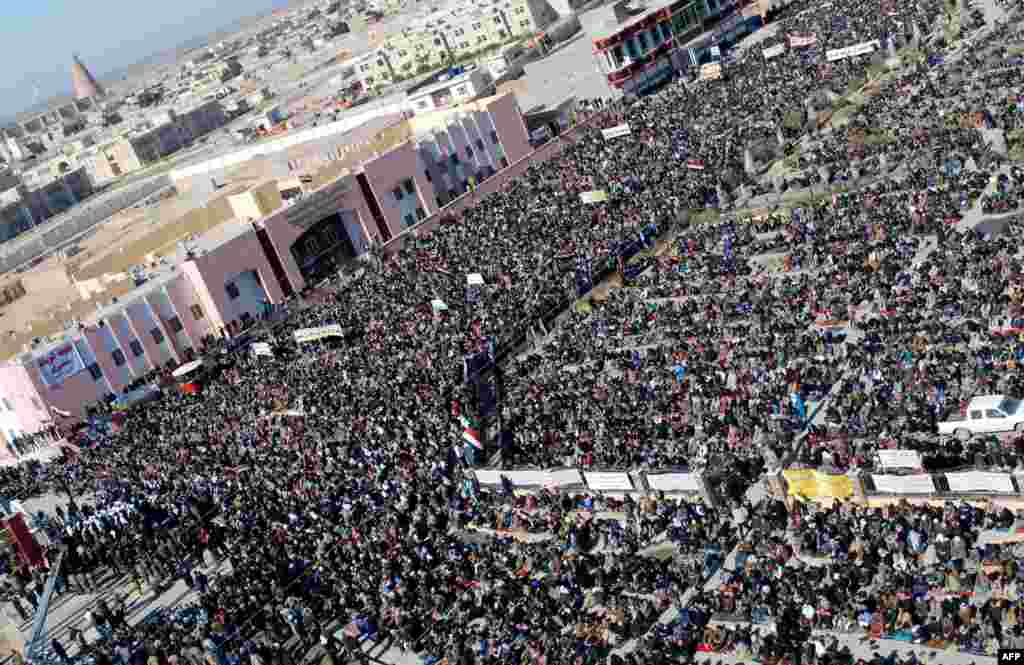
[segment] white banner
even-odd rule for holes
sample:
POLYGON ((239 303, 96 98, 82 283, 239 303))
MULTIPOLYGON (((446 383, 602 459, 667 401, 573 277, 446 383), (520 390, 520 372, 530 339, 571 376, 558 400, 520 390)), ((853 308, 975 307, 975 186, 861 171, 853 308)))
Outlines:
POLYGON ((313 328, 306 328, 297 330, 293 333, 295 341, 300 344, 306 342, 315 341, 329 337, 339 337, 343 336, 342 327, 338 324, 329 325, 313 328))
POLYGON ((882 493, 903 494, 934 494, 936 490, 931 476, 924 474, 905 476, 883 475, 875 475, 871 476, 877 491, 882 493))
POLYGON ((595 191, 582 192, 580 195, 581 202, 585 204, 604 202, 608 200, 608 193, 604 190, 593 190, 595 191))
POLYGON ((494 469, 476 469, 475 473, 478 481, 481 485, 493 486, 497 487, 501 485, 501 476, 508 478, 514 488, 534 488, 538 489, 546 487, 554 489, 583 486, 583 478, 577 469, 532 470, 506 471, 494 469))
POLYGON ((950 490, 954 492, 965 493, 981 492, 986 493, 1002 493, 1013 494, 1015 491, 1010 474, 1006 474, 976 471, 953 473, 945 474, 950 490))
POLYGON ((275 357, 269 343, 263 342, 252 343, 251 348, 253 356, 275 357))
POLYGON ((803 34, 797 33, 792 33, 788 35, 790 46, 793 48, 801 48, 811 46, 817 44, 817 38, 815 33, 807 33, 803 34))
POLYGON ((553 488, 562 488, 578 486, 583 487, 583 478, 578 470, 574 469, 554 469, 546 472, 546 476, 545 485, 553 488))
POLYGON ((604 139, 608 140, 631 134, 631 129, 628 123, 624 123, 601 131, 604 139))
POLYGON ((768 60, 783 54, 785 51, 785 44, 779 44, 762 50, 764 60, 768 60))
POLYGON ((36 360, 41 380, 46 386, 54 386, 61 385, 64 381, 85 369, 84 362, 73 343, 69 342, 48 352, 42 357, 36 360))
POLYGON ((880 467, 889 469, 900 468, 918 470, 923 469, 922 459, 919 452, 911 450, 879 450, 877 454, 879 459, 880 467))
POLYGON ((632 481, 628 473, 616 472, 585 472, 584 477, 589 488, 593 490, 604 491, 631 491, 634 489, 632 481))
POLYGON ((826 59, 830 62, 841 60, 850 57, 872 53, 880 47, 878 40, 871 41, 840 49, 834 49, 826 51, 826 59))
POLYGON ((647 483, 650 489, 654 491, 673 491, 696 492, 701 489, 698 475, 686 473, 665 473, 656 475, 650 474, 647 475, 647 483))

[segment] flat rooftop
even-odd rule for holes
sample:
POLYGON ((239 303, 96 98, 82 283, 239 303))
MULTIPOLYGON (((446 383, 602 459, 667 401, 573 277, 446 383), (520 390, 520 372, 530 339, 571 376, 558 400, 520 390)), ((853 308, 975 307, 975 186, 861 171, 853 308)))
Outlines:
POLYGON ((580 16, 580 20, 584 31, 594 40, 607 38, 629 28, 638 23, 651 14, 674 4, 678 0, 663 0, 644 3, 640 1, 634 1, 633 6, 637 11, 625 21, 619 22, 616 17, 613 4, 606 5, 595 9, 580 16))

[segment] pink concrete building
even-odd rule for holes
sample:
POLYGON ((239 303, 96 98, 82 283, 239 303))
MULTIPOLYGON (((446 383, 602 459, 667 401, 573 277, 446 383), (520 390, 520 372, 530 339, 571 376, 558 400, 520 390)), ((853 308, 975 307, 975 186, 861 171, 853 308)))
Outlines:
POLYGON ((412 227, 432 228, 443 213, 459 213, 475 195, 485 195, 505 182, 504 173, 519 173, 536 158, 543 159, 556 153, 550 150, 532 153, 518 104, 513 95, 502 95, 414 128, 411 138, 363 160, 318 189, 285 196, 284 179, 277 184, 285 204, 256 219, 238 204, 232 219, 219 225, 183 249, 177 263, 156 273, 126 295, 105 306, 78 327, 0 366, 0 435, 8 441, 67 418, 81 419, 87 405, 126 392, 158 368, 172 368, 197 357, 212 337, 234 336, 258 318, 268 304, 279 303, 336 272, 338 266, 365 253, 372 239, 388 249, 399 246, 412 227))

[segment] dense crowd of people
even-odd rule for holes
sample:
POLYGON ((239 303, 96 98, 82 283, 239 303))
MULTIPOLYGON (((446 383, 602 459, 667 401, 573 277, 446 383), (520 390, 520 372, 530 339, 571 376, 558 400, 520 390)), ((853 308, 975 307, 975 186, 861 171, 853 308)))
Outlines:
MULTIPOLYGON (((648 98, 583 103, 587 124, 565 136, 561 153, 399 251, 379 254, 363 271, 295 310, 263 336, 275 355, 217 354, 200 395, 171 392, 120 417, 118 427, 59 463, 22 465, 0 473, 5 494, 63 486, 91 499, 47 518, 49 539, 65 551, 59 592, 91 593, 111 580, 128 580, 143 596, 183 579, 195 593, 189 605, 154 611, 136 623, 127 597, 107 599, 46 656, 66 665, 69 650, 100 665, 173 662, 288 665, 311 651, 330 660, 364 660, 367 641, 448 665, 530 661, 543 665, 644 662, 703 652, 747 653, 763 662, 852 663, 852 655, 814 630, 843 630, 978 653, 1022 644, 1015 545, 986 542, 985 530, 1014 526, 1015 515, 995 508, 823 507, 758 498, 748 491, 765 471, 792 464, 838 471, 872 469, 879 449, 920 449, 931 468, 1023 468, 1024 439, 937 438, 934 425, 973 394, 1020 393, 1021 340, 1000 326, 1021 313, 1020 223, 973 229, 967 216, 1015 210, 1020 171, 1006 168, 980 130, 1019 128, 1021 111, 987 85, 962 86, 965 73, 1012 87, 1022 71, 924 38, 949 10, 944 3, 797 2, 769 24, 776 36, 730 54, 720 81, 676 81, 648 98), (616 497, 596 491, 480 487, 472 468, 494 463, 501 468, 667 470, 697 473, 707 480, 704 493, 616 497), (878 54, 826 61, 826 51, 874 40, 907 60, 891 77, 877 81, 878 54), (339 323, 345 338, 297 345, 294 330, 339 323), (491 445, 467 443, 465 430, 481 416, 490 417, 491 445), (816 42, 769 59, 760 52, 796 34, 816 42), (611 269, 625 282, 567 307, 611 269), (789 169, 775 181, 748 164, 754 152, 789 169), (837 99, 854 91, 859 98, 843 123, 828 121, 837 99), (628 122, 630 137, 606 140, 599 130, 628 122), (580 204, 581 192, 606 190, 604 203, 580 204), (481 353, 497 371, 469 377, 481 353), (485 285, 467 290, 465 275, 477 273, 485 285)), ((44 573, 13 564, 5 592, 26 619, 39 601, 44 573)), ((999 44, 1021 36, 1013 23, 990 27, 986 39, 999 44)))

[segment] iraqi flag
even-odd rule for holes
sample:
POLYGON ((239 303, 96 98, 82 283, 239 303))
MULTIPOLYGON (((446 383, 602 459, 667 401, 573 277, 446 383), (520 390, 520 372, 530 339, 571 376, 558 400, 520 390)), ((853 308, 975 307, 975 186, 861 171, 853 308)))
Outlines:
POLYGON ((702 160, 694 159, 688 159, 686 162, 686 167, 691 170, 703 171, 705 169, 705 165, 702 160))
POLYGON ((483 447, 478 425, 465 416, 461 416, 461 420, 463 428, 463 439, 468 443, 478 449, 482 449, 483 447))

